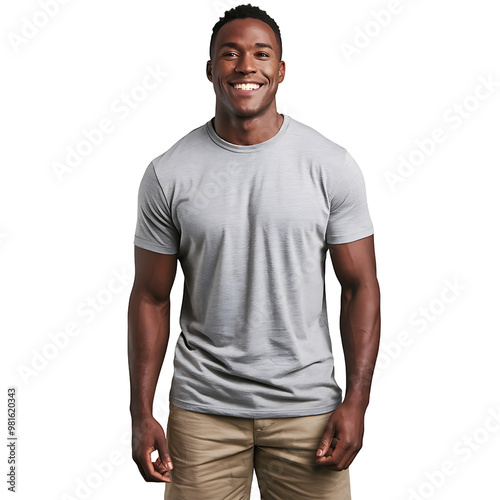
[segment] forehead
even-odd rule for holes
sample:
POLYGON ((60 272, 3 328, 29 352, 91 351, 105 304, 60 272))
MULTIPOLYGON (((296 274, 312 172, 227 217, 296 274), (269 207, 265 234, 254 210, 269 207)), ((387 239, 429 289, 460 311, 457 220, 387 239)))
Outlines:
POLYGON ((215 44, 215 48, 221 47, 225 43, 236 43, 240 45, 252 45, 260 42, 267 43, 277 50, 277 41, 273 30, 268 24, 258 19, 250 18, 236 19, 225 24, 218 32, 215 44))

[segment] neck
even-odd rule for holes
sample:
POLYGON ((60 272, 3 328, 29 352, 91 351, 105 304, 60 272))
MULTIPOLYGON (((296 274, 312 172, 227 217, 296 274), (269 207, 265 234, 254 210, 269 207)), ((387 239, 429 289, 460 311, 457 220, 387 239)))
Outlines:
POLYGON ((222 111, 216 106, 216 112, 214 122, 214 127, 218 136, 230 143, 238 145, 252 145, 267 141, 277 134, 283 122, 284 117, 276 111, 276 107, 261 115, 257 115, 249 117, 239 116, 222 111))

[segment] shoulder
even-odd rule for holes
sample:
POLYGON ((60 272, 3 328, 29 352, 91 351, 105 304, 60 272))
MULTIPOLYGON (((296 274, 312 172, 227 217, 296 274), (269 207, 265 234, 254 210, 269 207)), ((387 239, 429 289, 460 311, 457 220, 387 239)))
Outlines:
POLYGON ((345 162, 347 152, 345 148, 336 142, 321 133, 311 126, 292 118, 291 117, 289 126, 290 138, 295 144, 300 144, 301 149, 306 151, 315 157, 321 160, 325 160, 329 159, 337 163, 341 163, 345 162))
POLYGON ((206 123, 192 130, 174 143, 171 147, 151 161, 154 169, 159 178, 165 175, 171 175, 186 165, 186 162, 193 158, 200 156, 200 149, 206 146, 207 142, 206 123))

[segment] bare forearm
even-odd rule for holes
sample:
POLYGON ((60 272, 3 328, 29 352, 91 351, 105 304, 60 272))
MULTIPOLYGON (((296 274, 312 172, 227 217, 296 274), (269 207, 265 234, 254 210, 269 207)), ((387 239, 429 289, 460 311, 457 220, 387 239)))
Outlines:
POLYGON ((169 336, 170 302, 164 303, 158 303, 143 297, 139 297, 133 290, 130 298, 128 314, 128 352, 130 383, 130 411, 133 418, 152 414, 152 408, 155 390, 167 347, 169 336))
POLYGON ((346 391, 345 400, 354 402, 364 408, 368 405, 372 379, 380 340, 380 295, 378 283, 375 278, 371 283, 366 283, 355 288, 342 291, 342 301, 340 321, 340 327, 346 365, 346 391))

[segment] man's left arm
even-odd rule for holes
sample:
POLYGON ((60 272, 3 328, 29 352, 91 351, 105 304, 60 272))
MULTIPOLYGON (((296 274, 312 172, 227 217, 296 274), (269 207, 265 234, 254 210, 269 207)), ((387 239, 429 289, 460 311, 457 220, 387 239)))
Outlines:
POLYGON ((322 451, 320 455, 315 462, 334 470, 342 470, 348 468, 361 448, 364 430, 364 415, 369 402, 370 389, 380 340, 380 294, 376 271, 376 265, 374 247, 374 235, 349 243, 328 245, 334 270, 342 288, 341 299, 340 329, 346 367, 346 386, 345 397, 341 405, 332 413, 319 444, 318 452, 322 451), (333 453, 331 446, 333 440, 333 453))

